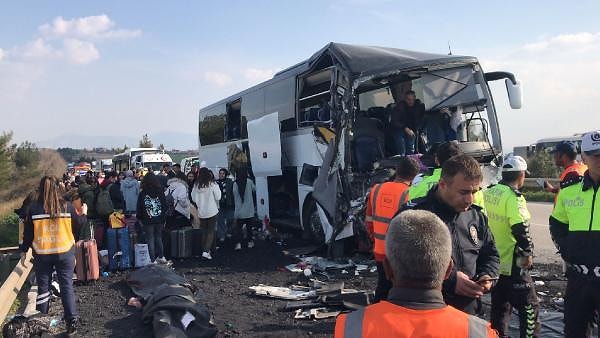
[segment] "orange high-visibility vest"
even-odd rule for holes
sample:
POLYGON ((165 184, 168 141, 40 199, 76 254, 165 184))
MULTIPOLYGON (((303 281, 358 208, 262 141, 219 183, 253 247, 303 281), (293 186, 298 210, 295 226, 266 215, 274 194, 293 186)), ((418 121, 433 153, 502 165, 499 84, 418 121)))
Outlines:
POLYGON ((560 177, 560 181, 562 182, 568 174, 574 172, 578 174, 578 176, 584 176, 584 175, 588 168, 585 164, 579 163, 578 162, 568 167, 561 173, 560 177))
POLYGON ((37 255, 58 254, 68 252, 75 243, 72 230, 71 217, 71 213, 61 213, 54 218, 50 218, 50 214, 39 214, 31 216, 34 230, 34 236, 32 246, 37 255))
POLYGON ((409 185, 401 182, 386 182, 381 184, 374 186, 370 194, 369 200, 370 206, 367 210, 366 221, 372 223, 373 227, 373 239, 374 245, 373 250, 375 261, 382 262, 385 256, 385 239, 390 222, 401 206, 409 200, 409 185))
POLYGON ((468 314, 449 306, 438 309, 416 310, 399 306, 386 301, 382 301, 376 304, 371 305, 348 314, 339 315, 336 321, 334 338, 382 338, 435 337, 458 338, 482 338, 499 337, 487 321, 468 314))

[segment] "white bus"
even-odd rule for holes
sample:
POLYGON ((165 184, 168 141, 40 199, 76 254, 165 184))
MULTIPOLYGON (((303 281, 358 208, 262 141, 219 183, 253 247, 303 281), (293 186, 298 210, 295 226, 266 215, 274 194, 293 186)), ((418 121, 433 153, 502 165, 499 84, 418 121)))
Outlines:
POLYGON ((133 157, 138 154, 145 153, 156 153, 160 151, 156 148, 131 148, 127 149, 122 153, 115 155, 112 160, 113 164, 113 170, 120 172, 127 171, 125 170, 135 169, 135 166, 133 162, 133 157))
POLYGON ((488 82, 505 79, 511 107, 518 110, 521 104, 521 86, 512 73, 503 72, 484 73, 476 57, 432 54, 398 49, 330 43, 305 61, 278 73, 269 80, 199 110, 199 156, 214 173, 221 167, 228 167, 227 149, 233 143, 247 154, 256 185, 257 214, 260 219, 275 224, 302 228, 318 242, 329 242, 347 237, 360 230, 363 222, 355 221, 369 188, 377 175, 377 169, 360 172, 357 168, 358 149, 355 145, 359 129, 365 127, 360 117, 365 117, 376 124, 386 136, 372 151, 379 164, 391 156, 388 128, 391 112, 410 89, 423 104, 426 115, 432 118, 419 129, 417 151, 424 154, 434 143, 446 140, 435 140, 429 123, 437 123, 452 115, 454 120, 459 122, 453 137, 467 154, 472 155, 485 167, 486 177, 496 177, 496 169, 502 159, 502 145, 496 112, 488 82))

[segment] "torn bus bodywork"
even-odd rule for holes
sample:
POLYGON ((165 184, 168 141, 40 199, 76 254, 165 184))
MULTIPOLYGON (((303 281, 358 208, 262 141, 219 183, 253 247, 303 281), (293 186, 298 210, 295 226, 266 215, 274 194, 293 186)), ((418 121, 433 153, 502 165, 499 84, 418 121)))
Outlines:
MULTIPOLYGON (((364 225, 364 203, 370 187, 374 184, 388 180, 393 176, 393 158, 386 149, 369 172, 357 172, 355 150, 353 146, 353 132, 358 114, 379 113, 389 120, 389 115, 405 90, 418 90, 426 111, 434 122, 451 115, 457 128, 457 139, 463 151, 477 159, 482 165, 486 182, 495 181, 502 154, 501 140, 496 113, 488 82, 505 78, 512 108, 519 108, 521 103, 520 83, 509 72, 484 73, 475 57, 423 53, 391 48, 369 47, 330 43, 308 60, 312 74, 322 68, 332 68, 330 92, 331 121, 326 125, 316 125, 313 134, 317 143, 328 145, 311 194, 318 204, 319 215, 328 243, 353 235, 366 239, 366 231, 364 225), (326 127, 334 136, 326 140, 320 131, 326 127)), ((432 145, 441 141, 445 137, 430 126, 424 126, 423 140, 417 139, 417 153, 426 154, 432 145)))

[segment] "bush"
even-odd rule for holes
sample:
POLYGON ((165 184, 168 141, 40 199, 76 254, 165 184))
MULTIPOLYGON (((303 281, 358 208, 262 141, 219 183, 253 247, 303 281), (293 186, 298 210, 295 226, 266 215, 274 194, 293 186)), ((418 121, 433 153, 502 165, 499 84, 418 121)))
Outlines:
POLYGON ((0 247, 18 246, 18 231, 19 217, 14 213, 10 213, 0 218, 0 232, 3 236, 0 236, 0 247))

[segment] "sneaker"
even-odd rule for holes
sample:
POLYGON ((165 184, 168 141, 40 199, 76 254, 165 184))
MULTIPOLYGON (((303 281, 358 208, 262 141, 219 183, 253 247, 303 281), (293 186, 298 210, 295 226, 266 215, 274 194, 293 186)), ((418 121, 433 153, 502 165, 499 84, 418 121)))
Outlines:
POLYGON ((67 321, 67 335, 74 335, 77 331, 78 329, 81 325, 81 320, 77 317, 76 317, 67 321))
POLYGON ((254 246, 254 242, 253 241, 249 241, 248 244, 248 248, 253 248, 254 246))
POLYGON ((209 252, 203 252, 202 255, 203 258, 210 260, 212 259, 212 257, 209 252))
POLYGON ((238 251, 241 250, 241 243, 237 243, 235 246, 234 250, 238 251))

